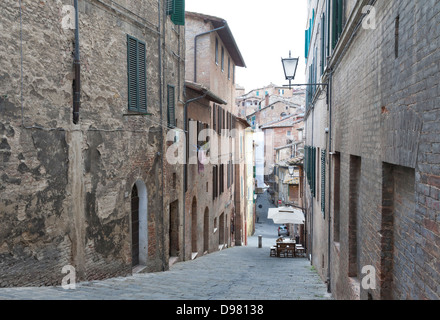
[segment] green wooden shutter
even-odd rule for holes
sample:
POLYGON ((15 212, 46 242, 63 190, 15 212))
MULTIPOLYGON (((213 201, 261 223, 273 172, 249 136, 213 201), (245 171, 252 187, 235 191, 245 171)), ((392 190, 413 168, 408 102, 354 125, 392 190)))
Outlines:
POLYGON ((175 4, 175 0, 166 0, 166 14, 168 15, 172 15, 174 12, 175 4))
POLYGON ((185 0, 174 0, 174 11, 171 15, 171 19, 175 25, 184 25, 185 23, 185 0))
POLYGON ((325 196, 326 176, 326 150, 322 150, 321 153, 321 209, 323 216, 324 219, 325 217, 325 202, 326 204, 325 196))
POLYGON ((325 30, 325 13, 323 13, 321 21, 321 75, 325 74, 324 73, 326 63, 325 50, 325 30))
POLYGON ((168 109, 167 107, 168 127, 170 128, 175 128, 176 126, 175 107, 175 87, 171 85, 168 85, 167 90, 167 101, 168 109))
POLYGON ((128 74, 128 106, 129 110, 137 111, 137 52, 137 40, 127 35, 127 52, 128 74))
POLYGON ((146 44, 128 35, 127 36, 127 57, 128 91, 128 107, 130 111, 146 112, 147 110, 146 76, 146 44))
POLYGON ((333 0, 332 5, 332 46, 333 50, 335 48, 343 29, 343 1, 341 0, 333 0))
POLYGON ((312 186, 312 191, 313 197, 316 197, 316 149, 314 146, 312 149, 312 186))
POLYGON ((145 43, 138 41, 138 81, 139 111, 142 112, 146 112, 147 110, 146 77, 146 47, 145 43))
POLYGON ((338 39, 342 33, 343 25, 343 0, 338 0, 338 30, 337 28, 338 35, 338 39))

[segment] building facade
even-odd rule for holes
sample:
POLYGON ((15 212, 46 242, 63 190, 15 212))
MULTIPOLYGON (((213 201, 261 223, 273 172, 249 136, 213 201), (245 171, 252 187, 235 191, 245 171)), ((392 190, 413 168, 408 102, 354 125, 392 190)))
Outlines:
POLYGON ((184 53, 183 9, 175 8, 172 14, 166 10, 166 1, 80 1, 73 6, 71 1, 43 2, 45 1, 1 1, 0 74, 1 181, 0 186, 0 287, 61 285, 63 267, 71 265, 75 268, 77 281, 83 281, 128 275, 141 270, 148 272, 167 270, 169 261, 169 207, 174 203, 173 214, 182 216, 182 167, 168 165, 164 159, 166 136, 170 126, 183 117, 184 53), (167 119, 171 109, 174 114, 167 119))
POLYGON ((239 188, 237 178, 245 169, 244 163, 235 163, 236 149, 244 130, 238 122, 235 104, 235 67, 246 67, 242 56, 226 21, 220 18, 192 12, 186 12, 186 87, 188 95, 186 101, 188 128, 193 140, 187 139, 189 154, 191 158, 191 150, 203 155, 208 160, 205 165, 201 163, 187 165, 185 196, 185 247, 192 250, 186 250, 185 259, 193 259, 203 254, 217 251, 230 246, 243 243, 242 231, 245 214, 241 201, 237 201, 235 193, 239 188), (200 133, 203 129, 209 130, 208 138, 200 133), (196 135, 191 132, 191 122, 196 129, 196 135), (188 93, 192 88, 192 94, 188 93))
POLYGON ((310 83, 306 109, 306 188, 308 235, 311 245, 308 252, 313 264, 335 297, 339 299, 439 299, 440 270, 439 257, 439 190, 440 186, 439 135, 439 115, 437 103, 439 98, 440 32, 438 27, 439 3, 433 2, 311 0, 309 4, 309 16, 306 33, 307 78, 310 83), (313 85, 321 82, 328 85, 313 85))

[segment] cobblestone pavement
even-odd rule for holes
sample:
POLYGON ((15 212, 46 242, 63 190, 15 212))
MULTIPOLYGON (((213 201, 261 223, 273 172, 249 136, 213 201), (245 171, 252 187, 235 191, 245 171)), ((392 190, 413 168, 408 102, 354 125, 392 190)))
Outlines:
MULTIPOLYGON (((30 288, 8 288, 0 289, 0 300, 131 300, 304 300, 326 300, 331 298, 327 292, 326 286, 311 266, 307 258, 278 258, 270 257, 270 246, 274 244, 277 236, 276 227, 261 215, 256 228, 255 236, 250 238, 246 247, 233 247, 203 256, 191 261, 176 263, 167 272, 155 273, 142 273, 127 277, 114 278, 106 280, 77 283, 76 289, 66 290, 60 287, 30 288), (263 235, 263 248, 258 248, 258 235, 263 235)), ((268 204, 264 203, 262 210, 265 210, 268 204)))

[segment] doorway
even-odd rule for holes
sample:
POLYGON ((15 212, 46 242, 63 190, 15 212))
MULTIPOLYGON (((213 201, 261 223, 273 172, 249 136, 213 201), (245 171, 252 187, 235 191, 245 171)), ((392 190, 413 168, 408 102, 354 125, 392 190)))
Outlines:
POLYGON ((133 186, 131 194, 131 221, 132 267, 142 266, 146 266, 148 254, 148 232, 147 201, 147 191, 145 183, 139 179, 133 186))
POLYGON ((196 253, 198 252, 197 243, 197 226, 198 228, 197 219, 197 201, 195 197, 193 199, 191 213, 191 251, 192 253, 196 253))
POLYGON ((209 252, 209 209, 207 206, 204 213, 204 252, 209 252))
POLYGON ((139 265, 139 203, 138 190, 135 184, 132 189, 131 196, 131 225, 132 233, 131 231, 132 239, 132 267, 139 265))
POLYGON ((169 229, 169 256, 172 257, 177 257, 179 254, 179 228, 178 205, 178 199, 170 204, 169 211, 169 222, 170 220, 169 229))

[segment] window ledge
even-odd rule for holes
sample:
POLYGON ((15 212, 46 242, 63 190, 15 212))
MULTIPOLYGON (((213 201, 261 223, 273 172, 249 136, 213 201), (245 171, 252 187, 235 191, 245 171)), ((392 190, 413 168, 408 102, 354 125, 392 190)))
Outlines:
POLYGON ((129 113, 125 113, 123 114, 124 118, 126 116, 149 116, 153 115, 152 113, 148 113, 140 112, 130 111, 129 113))

